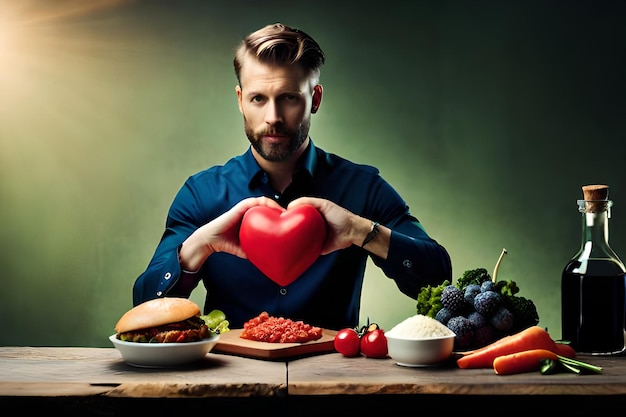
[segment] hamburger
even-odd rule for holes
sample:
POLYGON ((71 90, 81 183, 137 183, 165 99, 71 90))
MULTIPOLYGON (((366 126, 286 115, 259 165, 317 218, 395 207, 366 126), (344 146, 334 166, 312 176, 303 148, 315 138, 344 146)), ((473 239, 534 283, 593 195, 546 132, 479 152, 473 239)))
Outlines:
POLYGON ((120 318, 115 327, 116 337, 123 341, 146 343, 179 343, 199 341, 213 336, 205 321, 201 318, 199 305, 185 298, 169 297, 150 300, 136 306, 127 312, 120 318))

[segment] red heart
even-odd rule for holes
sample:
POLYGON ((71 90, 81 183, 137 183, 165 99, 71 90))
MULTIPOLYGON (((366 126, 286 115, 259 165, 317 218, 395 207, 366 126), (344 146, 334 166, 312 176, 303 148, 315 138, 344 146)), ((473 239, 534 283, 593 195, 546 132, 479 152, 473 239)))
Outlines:
POLYGON ((243 217, 239 235, 241 247, 250 261, 269 278, 281 286, 285 286, 293 282, 307 269, 312 265, 319 256, 327 234, 325 221, 321 214, 315 207, 308 205, 301 205, 288 210, 281 210, 264 206, 256 206, 247 210, 243 217))

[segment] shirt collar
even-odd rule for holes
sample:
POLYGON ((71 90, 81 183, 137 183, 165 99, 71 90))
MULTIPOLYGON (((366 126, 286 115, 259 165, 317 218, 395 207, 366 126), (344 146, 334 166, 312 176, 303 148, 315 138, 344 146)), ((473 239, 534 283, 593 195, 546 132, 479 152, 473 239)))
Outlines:
MULTIPOLYGON (((242 155, 244 169, 247 177, 249 179, 248 186, 253 189, 258 182, 263 180, 265 173, 258 164, 254 157, 250 146, 244 155, 242 155)), ((317 154, 315 151, 315 147, 312 139, 310 137, 308 146, 298 160, 294 175, 305 172, 312 178, 317 164, 317 154)))

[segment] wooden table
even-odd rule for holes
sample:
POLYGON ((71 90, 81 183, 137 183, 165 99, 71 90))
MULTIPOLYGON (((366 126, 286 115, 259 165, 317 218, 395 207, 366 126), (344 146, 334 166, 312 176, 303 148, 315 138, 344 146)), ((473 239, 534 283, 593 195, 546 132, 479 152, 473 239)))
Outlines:
POLYGON ((347 359, 336 353, 313 358, 307 358, 288 363, 288 397, 305 408, 323 404, 328 408, 340 404, 342 410, 358 410, 372 414, 378 412, 387 417, 390 410, 402 410, 415 409, 416 415, 421 408, 445 410, 446 414, 456 412, 458 416, 495 416, 504 417, 513 411, 536 414, 544 409, 556 411, 563 417, 578 415, 589 417, 599 412, 626 410, 626 357, 601 357, 581 356, 577 359, 603 367, 603 374, 583 375, 564 373, 543 376, 538 372, 504 376, 496 375, 492 369, 459 369, 453 360, 441 366, 434 367, 410 368, 397 365, 390 359, 381 360, 369 359, 363 357, 347 359))
POLYGON ((250 415, 297 416, 308 410, 322 411, 320 415, 351 415, 407 409, 416 411, 439 409, 442 415, 449 412, 475 410, 469 415, 504 415, 508 412, 558 410, 560 415, 586 415, 614 410, 626 410, 626 357, 580 357, 580 359, 604 367, 601 375, 578 375, 567 373, 545 376, 539 373, 499 376, 488 369, 472 370, 455 368, 454 362, 435 367, 411 368, 399 366, 390 359, 346 358, 336 353, 325 354, 285 361, 269 361, 215 353, 210 353, 201 361, 193 365, 172 369, 137 368, 126 364, 115 348, 0 347, 0 406, 50 413, 59 411, 65 415, 147 415, 172 415, 204 408, 209 415, 250 415))

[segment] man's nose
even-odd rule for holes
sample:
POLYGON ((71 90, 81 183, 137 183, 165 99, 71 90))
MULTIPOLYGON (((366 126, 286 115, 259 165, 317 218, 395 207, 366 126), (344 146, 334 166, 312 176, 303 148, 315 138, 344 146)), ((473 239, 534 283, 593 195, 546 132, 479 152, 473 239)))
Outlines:
POLYGON ((282 121, 282 116, 280 108, 278 104, 273 101, 269 101, 266 107, 265 116, 266 123, 272 125, 282 121))

